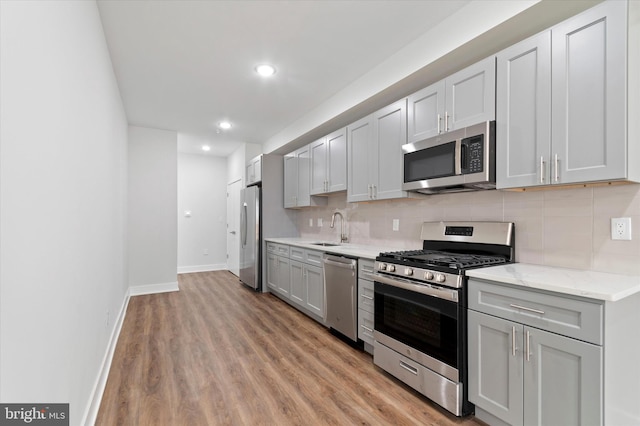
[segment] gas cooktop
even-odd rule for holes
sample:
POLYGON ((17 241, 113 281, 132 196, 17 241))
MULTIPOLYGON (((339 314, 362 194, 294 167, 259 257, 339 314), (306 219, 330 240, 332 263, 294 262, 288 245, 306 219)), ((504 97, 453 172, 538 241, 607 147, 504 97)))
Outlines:
POLYGON ((467 269, 475 267, 494 265, 509 262, 504 256, 479 255, 479 254, 454 253, 442 251, 426 250, 409 250, 407 251, 401 251, 381 253, 378 257, 378 260, 385 260, 388 262, 398 261, 407 266, 424 267, 436 266, 459 270, 460 269, 467 269))

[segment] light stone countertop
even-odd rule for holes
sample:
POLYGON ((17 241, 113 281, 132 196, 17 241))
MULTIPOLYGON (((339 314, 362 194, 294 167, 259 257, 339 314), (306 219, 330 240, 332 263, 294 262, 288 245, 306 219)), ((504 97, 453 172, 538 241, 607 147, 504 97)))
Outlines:
POLYGON ((640 292, 640 276, 633 276, 546 266, 518 263, 469 270, 466 274, 471 277, 531 288, 552 291, 558 293, 614 302, 634 294, 640 292))
POLYGON ((300 247, 312 250, 358 258, 363 258, 373 260, 382 252, 402 250, 401 248, 388 247, 380 247, 357 244, 345 243, 335 246, 323 246, 311 244, 318 242, 336 243, 336 241, 327 241, 319 239, 287 238, 265 238, 266 241, 300 247))

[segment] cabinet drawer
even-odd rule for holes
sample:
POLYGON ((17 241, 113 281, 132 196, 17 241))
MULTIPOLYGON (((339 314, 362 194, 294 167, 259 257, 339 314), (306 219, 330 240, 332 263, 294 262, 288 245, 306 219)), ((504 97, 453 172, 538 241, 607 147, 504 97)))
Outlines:
POLYGON ((374 343, 373 329, 374 325, 374 314, 366 311, 362 309, 358 309, 358 338, 369 344, 373 345, 374 343))
POLYGON ((373 279, 369 276, 374 272, 374 261, 360 258, 358 264, 359 262, 359 278, 368 279, 366 280, 371 280, 373 279))
POLYGON ((373 314, 374 312, 374 286, 373 282, 359 278, 358 281, 358 308, 362 309, 373 314))
POLYGON ((289 246, 287 245, 270 242, 267 242, 267 251, 268 253, 272 253, 276 255, 285 257, 289 258, 289 246))
POLYGON ((468 290, 470 309, 518 322, 527 325, 599 345, 603 345, 603 305, 600 303, 532 290, 527 290, 491 282, 474 279, 470 279, 468 290))
POLYGON ((294 246, 290 246, 289 249, 289 255, 290 259, 301 261, 304 261, 305 257, 305 250, 302 248, 294 246))
POLYGON ((317 266, 322 266, 322 260, 323 252, 319 251, 311 250, 305 250, 304 257, 305 255, 304 262, 306 263, 317 266))

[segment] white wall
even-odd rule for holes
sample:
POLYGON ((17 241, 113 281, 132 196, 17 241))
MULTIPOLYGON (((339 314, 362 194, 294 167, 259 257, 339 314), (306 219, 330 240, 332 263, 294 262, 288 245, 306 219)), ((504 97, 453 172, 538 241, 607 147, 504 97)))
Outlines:
POLYGON ((88 1, 48 2, 2 2, 0 6, 0 391, 0 401, 7 403, 70 403, 70 424, 77 425, 86 416, 114 325, 126 296, 126 202, 127 122, 109 56, 96 4, 88 1))
POLYGON ((226 225, 227 159, 218 156, 178 153, 178 272, 183 273, 226 269, 226 225), (185 217, 185 211, 191 211, 191 217, 185 217))
POLYGON ((153 129, 129 125, 128 213, 129 284, 132 288, 132 293, 145 292, 144 288, 154 291, 176 289, 177 283, 177 133, 173 131, 153 129))

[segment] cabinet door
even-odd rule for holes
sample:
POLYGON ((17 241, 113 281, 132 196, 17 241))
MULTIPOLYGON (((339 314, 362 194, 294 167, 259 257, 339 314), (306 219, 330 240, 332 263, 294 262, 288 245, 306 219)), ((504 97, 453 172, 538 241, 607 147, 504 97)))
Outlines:
POLYGON ((552 183, 572 183, 622 178, 626 176, 626 45, 626 2, 607 1, 552 28, 552 89, 552 183))
POLYGON ((523 325, 474 311, 468 310, 468 376, 469 388, 468 397, 470 401, 489 413, 514 426, 523 424, 523 398, 522 347, 523 325))
POLYGON ((495 119, 495 58, 492 56, 458 72, 445 79, 445 100, 446 104, 444 125, 445 131, 456 130, 474 124, 495 119))
POLYGON ((327 183, 327 147, 326 138, 322 138, 317 141, 310 144, 309 148, 311 157, 310 164, 311 169, 310 172, 310 194, 322 194, 327 192, 326 181, 327 183))
POLYGON ((380 110, 374 114, 374 136, 377 143, 377 157, 372 162, 371 166, 377 174, 377 179, 373 180, 374 185, 373 192, 373 199, 387 199, 405 197, 407 192, 402 191, 403 175, 403 156, 402 145, 406 144, 407 138, 406 98, 380 110))
POLYGON ((297 206, 299 207, 311 205, 310 189, 310 176, 311 164, 310 145, 303 147, 296 151, 298 179, 297 190, 297 206))
POLYGON ((496 141, 496 183, 498 188, 506 188, 523 187, 548 184, 550 179, 549 158, 551 135, 551 32, 547 31, 509 47, 497 55, 497 90, 496 124, 498 137, 496 141))
POLYGON ((325 319, 324 304, 324 282, 323 269, 320 267, 309 265, 304 265, 304 270, 306 289, 305 287, 306 295, 306 308, 320 317, 325 319))
POLYGON ((273 254, 269 253, 267 255, 267 271, 266 275, 267 279, 267 285, 270 292, 276 292, 278 288, 278 276, 279 278, 277 267, 278 269, 278 265, 277 258, 279 257, 273 254))
POLYGON ((347 202, 369 201, 371 197, 371 191, 370 169, 378 167, 377 162, 373 163, 374 159, 377 160, 377 147, 373 138, 373 131, 372 116, 368 116, 359 120, 347 127, 348 133, 347 143, 348 149, 348 163, 347 202))
POLYGON ((347 135, 346 128, 343 128, 327 136, 326 141, 327 165, 327 192, 334 192, 347 190, 347 135))
POLYGON ((278 256, 276 257, 277 267, 277 274, 278 276, 276 282, 277 287, 277 291, 284 296, 289 297, 290 291, 290 262, 288 258, 278 256))
POLYGON ((254 182, 260 182, 262 179, 262 157, 260 156, 255 159, 254 158, 253 164, 254 182))
POLYGON ((602 358, 602 347, 533 328, 525 327, 524 347, 529 349, 529 355, 525 354, 524 367, 524 424, 529 425, 601 425, 603 421, 602 400, 602 379, 603 375, 602 358))
POLYGON ((246 167, 246 171, 245 180, 246 184, 244 185, 250 184, 255 182, 254 169, 253 163, 250 162, 246 167))
POLYGON ((408 143, 414 143, 430 137, 436 136, 443 131, 443 125, 445 105, 445 86, 444 79, 409 96, 407 100, 408 128, 408 143))
POLYGON ((298 176, 297 158, 295 152, 284 156, 284 208, 297 207, 297 191, 298 181, 297 174, 298 176))
POLYGON ((298 261, 290 260, 290 300, 299 305, 304 307, 305 301, 305 294, 304 277, 303 264, 298 261))

